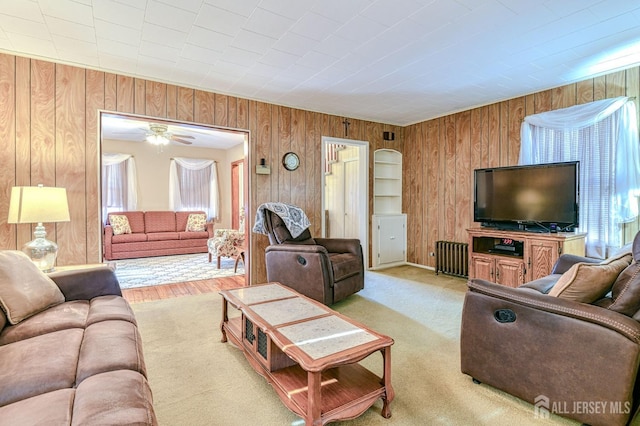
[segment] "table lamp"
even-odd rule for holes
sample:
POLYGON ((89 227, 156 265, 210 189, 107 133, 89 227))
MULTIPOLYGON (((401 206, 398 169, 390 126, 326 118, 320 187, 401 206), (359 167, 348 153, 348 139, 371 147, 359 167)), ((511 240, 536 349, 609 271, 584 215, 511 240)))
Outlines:
POLYGON ((43 272, 53 272, 58 251, 58 247, 56 243, 46 239, 46 232, 43 223, 70 221, 66 190, 65 188, 49 187, 39 185, 35 187, 12 187, 8 218, 8 223, 24 224, 29 223, 37 223, 34 233, 35 239, 25 244, 22 249, 38 267, 43 272))

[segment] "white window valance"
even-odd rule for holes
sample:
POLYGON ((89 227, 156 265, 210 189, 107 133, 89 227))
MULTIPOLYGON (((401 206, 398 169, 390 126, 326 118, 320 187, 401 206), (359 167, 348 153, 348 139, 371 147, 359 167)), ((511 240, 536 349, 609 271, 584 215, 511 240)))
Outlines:
POLYGON ((621 245, 620 224, 637 219, 638 213, 638 197, 640 193, 640 162, 635 101, 626 97, 617 97, 528 116, 524 120, 521 129, 521 139, 520 164, 534 164, 580 160, 580 231, 587 232, 587 255, 604 258, 611 249, 621 245))
POLYGON ((588 103, 527 116, 524 121, 528 126, 522 126, 522 130, 530 129, 530 126, 535 126, 543 127, 549 129, 559 130, 578 129, 593 125, 598 122, 608 117, 628 103, 635 111, 635 104, 626 97, 618 97, 588 103))

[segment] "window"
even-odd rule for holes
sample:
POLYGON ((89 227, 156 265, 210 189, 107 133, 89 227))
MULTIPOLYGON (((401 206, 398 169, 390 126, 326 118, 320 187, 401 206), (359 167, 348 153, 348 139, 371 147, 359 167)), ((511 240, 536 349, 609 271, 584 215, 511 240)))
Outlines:
POLYGON ((170 163, 170 177, 169 181, 170 203, 170 208, 175 211, 181 211, 202 210, 206 212, 208 219, 217 220, 219 216, 219 193, 216 162, 212 160, 181 158, 173 158, 170 163))
POLYGON ((112 212, 137 210, 137 185, 135 161, 131 155, 118 153, 104 153, 102 159, 102 212, 103 222, 106 222, 107 215, 112 212))
POLYGON ((526 117, 521 129, 521 141, 520 164, 534 164, 580 160, 580 173, 579 230, 586 233, 586 254, 591 257, 607 258, 612 250, 622 246, 621 224, 637 219, 638 213, 638 197, 640 193, 640 165, 637 124, 635 103, 627 97, 619 97, 547 112, 526 117))

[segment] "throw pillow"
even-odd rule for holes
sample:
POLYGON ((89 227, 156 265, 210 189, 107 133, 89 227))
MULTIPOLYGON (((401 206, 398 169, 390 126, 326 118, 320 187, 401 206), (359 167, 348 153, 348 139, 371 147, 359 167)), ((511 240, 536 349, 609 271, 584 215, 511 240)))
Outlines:
POLYGON ((123 234, 132 233, 128 218, 126 215, 109 215, 109 221, 112 227, 114 235, 119 235, 123 234))
POLYGON ((65 302, 64 296, 56 284, 31 261, 27 255, 19 251, 7 250, 0 252, 0 306, 5 313, 9 322, 14 325, 27 318, 50 307, 65 302))
POLYGON ((631 262, 632 258, 631 254, 627 253, 617 257, 608 259, 600 263, 586 263, 580 262, 575 264, 559 278, 554 286, 550 291, 548 295, 572 300, 584 303, 592 303, 601 298, 608 293, 619 275, 631 262))
POLYGON ((205 214, 189 214, 186 227, 186 232, 201 232, 206 230, 206 218, 205 214))

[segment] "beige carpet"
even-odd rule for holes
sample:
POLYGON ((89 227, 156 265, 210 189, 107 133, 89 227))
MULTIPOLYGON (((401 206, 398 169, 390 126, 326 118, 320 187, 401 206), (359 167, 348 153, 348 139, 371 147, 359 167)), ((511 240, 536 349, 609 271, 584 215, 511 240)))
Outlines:
MULTIPOLYGON (((340 424, 351 425, 547 425, 577 424, 556 416, 546 420, 535 418, 532 405, 485 385, 474 385, 469 377, 460 373, 459 324, 466 283, 464 279, 436 275, 431 271, 405 266, 378 272, 366 272, 365 290, 332 307, 336 310, 394 338, 395 343, 392 347, 392 382, 397 396, 391 404, 392 417, 386 420, 380 415, 381 405, 380 400, 361 417, 340 424)), ((230 344, 220 343, 221 297, 217 294, 207 294, 133 305, 142 335, 149 378, 154 395, 154 405, 161 425, 302 425, 303 421, 285 407, 267 382, 251 368, 240 351, 230 344)), ((383 358, 377 352, 361 363, 381 375, 383 358)))

